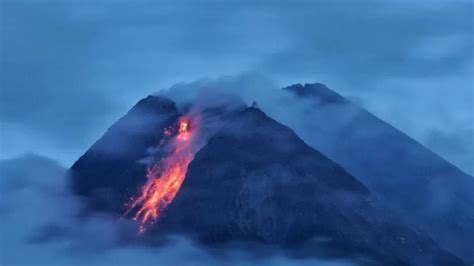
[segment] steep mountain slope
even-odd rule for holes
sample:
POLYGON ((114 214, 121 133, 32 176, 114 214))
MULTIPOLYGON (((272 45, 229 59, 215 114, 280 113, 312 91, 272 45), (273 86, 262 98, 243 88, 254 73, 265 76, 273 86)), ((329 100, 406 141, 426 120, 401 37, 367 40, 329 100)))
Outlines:
MULTIPOLYGON (((160 152, 157 148, 164 137, 164 129, 170 127, 183 113, 179 110, 174 102, 164 97, 150 95, 140 101, 125 115, 110 127, 104 135, 73 164, 68 173, 71 177, 71 187, 73 191, 84 198, 89 209, 98 211, 105 210, 121 216, 124 212, 124 204, 136 193, 146 180, 146 170, 150 163, 160 160, 161 156, 160 152)), ((238 97, 218 95, 202 114, 202 119, 208 121, 202 127, 211 127, 207 131, 212 132, 214 126, 213 122, 231 110, 244 108, 245 104, 238 97)), ((188 110, 189 106, 182 108, 188 110)))
MULTIPOLYGON (((368 189, 337 164, 303 142, 293 131, 270 118, 257 108, 247 108, 238 104, 230 110, 222 106, 205 107, 200 110, 203 122, 199 126, 207 132, 206 143, 190 163, 183 183, 175 198, 157 224, 147 232, 148 237, 161 233, 179 232, 197 236, 203 243, 221 243, 232 240, 261 242, 289 247, 302 247, 316 238, 345 256, 351 255, 369 257, 383 264, 394 265, 408 264, 415 265, 461 265, 458 259, 439 248, 437 244, 419 232, 412 230, 389 213, 381 209, 382 204, 371 196, 368 189)), ((70 172, 74 191, 85 198, 90 209, 108 211, 121 216, 124 212, 124 204, 130 196, 134 195, 145 181, 145 170, 151 149, 158 145, 163 136, 163 129, 174 123, 180 114, 173 102, 159 97, 150 96, 140 102, 126 115, 122 118, 71 167, 70 172)), ((160 160, 157 156, 152 160, 160 160)))
POLYGON ((123 117, 110 127, 106 133, 82 156, 74 163, 69 172, 71 176, 71 186, 76 193, 84 197, 91 209, 112 211, 117 214, 123 212, 123 205, 128 199, 146 179, 145 175, 146 163, 139 161, 147 157, 147 149, 156 147, 163 136, 163 129, 173 123, 179 115, 175 103, 167 99, 153 96, 149 96, 140 101, 123 117))
POLYGON ((313 106, 298 117, 284 122, 291 127, 298 129, 298 133, 312 146, 340 164, 368 187, 370 191, 404 218, 406 222, 415 224, 421 229, 427 232, 445 248, 464 258, 467 263, 474 263, 474 177, 465 174, 454 166, 398 130, 319 83, 302 85, 298 84, 284 88, 284 90, 306 101, 313 100, 313 106))
POLYGON ((293 131, 270 118, 257 108, 248 108, 231 116, 222 130, 212 137, 208 144, 199 151, 190 165, 186 178, 181 189, 163 219, 157 226, 157 230, 185 232, 198 235, 201 241, 211 243, 233 240, 245 240, 290 246, 299 246, 314 238, 323 238, 327 240, 325 244, 349 254, 368 256, 385 265, 445 265, 461 264, 458 260, 438 248, 435 243, 424 236, 391 219, 389 214, 372 206, 370 196, 366 188, 339 166, 317 151, 306 145, 293 131))

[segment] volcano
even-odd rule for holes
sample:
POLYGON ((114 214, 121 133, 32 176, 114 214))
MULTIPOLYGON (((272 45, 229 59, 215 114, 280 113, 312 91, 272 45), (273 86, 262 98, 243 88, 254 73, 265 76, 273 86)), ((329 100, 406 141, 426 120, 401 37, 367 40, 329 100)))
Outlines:
POLYGON ((320 83, 312 84, 296 84, 283 88, 282 91, 295 97, 297 102, 310 102, 310 107, 294 118, 286 121, 287 125, 300 129, 301 135, 309 144, 340 164, 350 173, 368 187, 370 191, 407 223, 413 224, 427 233, 441 245, 462 258, 469 264, 474 263, 474 178, 467 174, 394 127, 320 83))
MULTIPOLYGON (((315 241, 346 256, 365 257, 384 265, 463 265, 462 261, 441 247, 426 234, 399 217, 397 213, 386 208, 387 204, 374 195, 365 184, 357 179, 344 168, 319 151, 306 144, 293 130, 271 118, 256 106, 248 107, 239 99, 233 99, 232 104, 208 105, 198 108, 201 121, 197 126, 199 142, 194 143, 195 150, 179 189, 161 216, 147 229, 148 236, 170 233, 180 233, 190 235, 204 244, 220 244, 235 241, 256 242, 291 249, 312 248, 315 241)), ((196 104, 180 108, 170 99, 157 96, 149 96, 139 102, 123 117, 112 126, 70 169, 73 190, 82 197, 89 211, 106 211, 121 217, 126 213, 126 204, 149 180, 146 174, 151 165, 167 160, 169 153, 160 149, 168 128, 173 127, 180 119, 196 112, 196 104)), ((328 94, 329 99, 335 95, 328 94)))

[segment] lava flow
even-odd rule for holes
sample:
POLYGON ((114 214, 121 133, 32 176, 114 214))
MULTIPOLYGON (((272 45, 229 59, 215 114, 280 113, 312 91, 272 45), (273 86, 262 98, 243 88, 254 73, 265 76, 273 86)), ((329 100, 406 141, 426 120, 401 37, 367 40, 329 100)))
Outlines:
POLYGON ((132 211, 137 210, 132 219, 139 222, 139 234, 143 234, 147 226, 156 222, 168 205, 172 202, 180 188, 187 172, 187 168, 194 155, 192 145, 192 140, 195 134, 195 123, 193 123, 193 128, 190 128, 189 122, 187 118, 181 118, 178 126, 166 128, 164 131, 164 137, 160 143, 161 146, 169 138, 170 151, 166 156, 152 167, 147 169, 147 182, 141 187, 139 198, 130 198, 130 203, 126 204, 127 208, 125 215, 132 211))

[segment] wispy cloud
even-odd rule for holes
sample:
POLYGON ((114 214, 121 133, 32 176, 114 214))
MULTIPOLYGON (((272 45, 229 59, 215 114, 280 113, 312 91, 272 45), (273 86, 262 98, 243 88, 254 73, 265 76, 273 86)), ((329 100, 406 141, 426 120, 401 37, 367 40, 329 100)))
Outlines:
POLYGON ((472 87, 473 53, 473 3, 469 1, 375 1, 276 1, 271 3, 255 1, 234 1, 223 3, 211 1, 177 1, 172 4, 159 1, 117 2, 103 1, 8 1, 2 1, 0 118, 2 130, 18 139, 12 142, 2 140, 2 157, 30 150, 56 157, 69 164, 102 134, 109 125, 129 109, 141 97, 177 82, 251 71, 263 73, 281 87, 296 82, 322 82, 346 96, 359 99, 368 109, 460 165, 464 165, 456 155, 429 140, 429 132, 443 130, 452 141, 460 141, 456 132, 473 130, 468 124, 474 124, 472 87), (439 120, 439 109, 447 113, 452 120, 441 128, 433 122, 439 120), (399 122, 408 117, 418 123, 399 122), (41 139, 34 142, 29 136, 41 139))

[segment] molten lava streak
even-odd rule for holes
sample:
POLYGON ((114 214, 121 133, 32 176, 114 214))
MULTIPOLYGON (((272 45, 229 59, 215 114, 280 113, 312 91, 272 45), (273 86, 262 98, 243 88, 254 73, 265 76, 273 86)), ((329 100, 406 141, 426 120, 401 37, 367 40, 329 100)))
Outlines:
POLYGON ((125 215, 132 211, 137 210, 132 219, 139 222, 139 234, 143 234, 147 225, 155 223, 167 206, 173 201, 183 182, 186 174, 188 165, 191 161, 194 155, 193 149, 191 146, 195 131, 189 127, 189 121, 185 118, 181 118, 178 126, 164 129, 164 137, 160 144, 161 146, 168 137, 169 139, 170 150, 168 155, 163 159, 147 170, 147 181, 140 190, 140 195, 137 199, 131 198, 130 203, 126 204, 127 208, 125 215))

